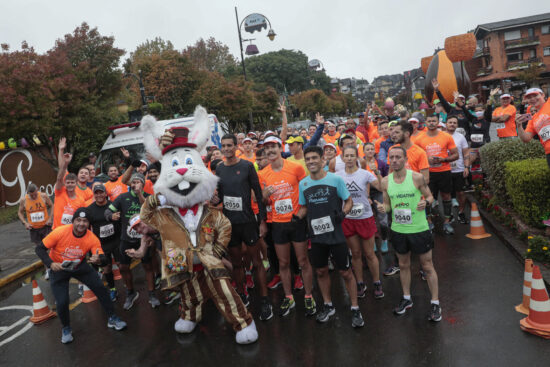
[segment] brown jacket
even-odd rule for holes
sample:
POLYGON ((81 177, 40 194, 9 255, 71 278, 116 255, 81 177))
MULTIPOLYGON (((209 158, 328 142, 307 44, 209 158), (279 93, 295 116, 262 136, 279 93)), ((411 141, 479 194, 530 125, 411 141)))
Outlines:
POLYGON ((188 231, 180 217, 173 208, 169 207, 156 208, 160 205, 155 194, 146 199, 141 209, 140 217, 143 222, 158 230, 162 239, 162 287, 165 289, 177 286, 188 280, 193 272, 193 259, 195 254, 213 278, 230 277, 230 273, 223 265, 221 258, 227 251, 227 246, 231 236, 231 224, 221 211, 207 206, 203 206, 203 212, 196 232, 197 240, 197 246, 193 247, 188 231))

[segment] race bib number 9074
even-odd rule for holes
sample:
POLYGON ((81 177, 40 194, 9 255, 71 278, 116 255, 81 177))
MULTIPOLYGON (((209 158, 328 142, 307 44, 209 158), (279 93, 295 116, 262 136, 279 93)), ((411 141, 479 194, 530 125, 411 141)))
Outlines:
POLYGON ((279 214, 285 214, 292 213, 293 211, 292 199, 283 199, 281 200, 276 201, 274 207, 275 207, 275 211, 279 214))

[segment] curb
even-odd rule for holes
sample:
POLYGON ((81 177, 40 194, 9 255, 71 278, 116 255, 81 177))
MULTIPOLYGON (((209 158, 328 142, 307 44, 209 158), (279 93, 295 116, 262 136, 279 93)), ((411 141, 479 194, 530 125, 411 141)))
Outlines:
MULTIPOLYGON (((484 209, 482 209, 476 199, 470 194, 466 194, 466 197, 469 202, 475 202, 478 206, 478 210, 483 220, 483 223, 491 227, 492 231, 510 250, 519 262, 523 265, 525 260, 523 253, 524 254, 528 246, 522 241, 512 236, 508 236, 510 230, 503 226, 491 215, 484 209)), ((542 264, 535 262, 535 265, 539 266, 545 283, 547 287, 550 287, 550 269, 548 269, 542 264)))
POLYGON ((27 275, 32 272, 41 268, 44 266, 41 260, 39 260, 29 265, 20 269, 4 278, 0 278, 0 288, 2 288, 11 283, 27 275))

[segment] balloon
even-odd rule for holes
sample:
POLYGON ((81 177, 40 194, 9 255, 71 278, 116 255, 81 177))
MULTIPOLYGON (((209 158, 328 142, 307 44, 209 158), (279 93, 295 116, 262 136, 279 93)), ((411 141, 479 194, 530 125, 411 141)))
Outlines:
POLYGON ((469 95, 471 84, 470 79, 461 61, 453 63, 448 59, 444 50, 442 50, 435 55, 430 65, 426 74, 425 93, 426 97, 430 102, 437 98, 432 85, 431 80, 435 78, 440 84, 439 88, 446 100, 450 103, 454 102, 453 92, 457 91, 465 96, 469 95))

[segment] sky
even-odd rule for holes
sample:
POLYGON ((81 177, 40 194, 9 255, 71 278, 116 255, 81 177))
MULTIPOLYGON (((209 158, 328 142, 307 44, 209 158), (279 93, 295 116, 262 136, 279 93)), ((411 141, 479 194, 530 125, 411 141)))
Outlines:
POLYGON ((415 1, 395 0, 375 1, 279 0, 275 1, 241 0, 237 1, 219 0, 130 0, 97 0, 93 1, 67 0, 3 0, 2 5, 2 20, 0 24, 0 43, 8 43, 12 50, 18 49, 24 39, 39 52, 44 52, 53 47, 56 40, 71 32, 83 22, 97 28, 102 35, 115 36, 115 46, 126 50, 127 55, 145 40, 159 37, 172 42, 177 49, 183 49, 200 39, 212 37, 226 44, 236 57, 240 57, 235 11, 237 5, 240 20, 251 13, 261 13, 269 19, 277 35, 274 41, 267 39, 267 31, 243 34, 243 38, 253 38, 261 53, 283 49, 301 50, 311 59, 319 59, 331 77, 366 79, 371 82, 374 77, 387 74, 397 74, 420 66, 420 58, 433 54, 434 48, 443 47, 446 37, 464 33, 481 24, 550 12, 550 2, 539 0, 525 3, 509 0, 491 1, 461 0, 459 9, 452 8, 456 2, 419 0, 415 1))

